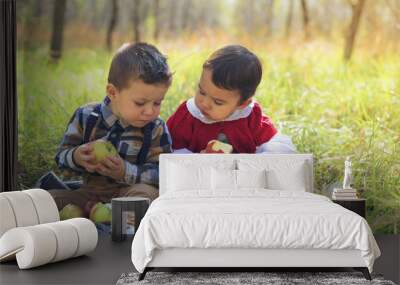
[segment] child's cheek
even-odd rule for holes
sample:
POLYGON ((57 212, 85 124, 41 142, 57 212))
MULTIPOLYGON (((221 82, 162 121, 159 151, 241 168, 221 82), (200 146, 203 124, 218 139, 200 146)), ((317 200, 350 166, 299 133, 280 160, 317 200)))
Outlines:
POLYGON ((160 104, 159 106, 157 106, 156 110, 155 108, 156 112, 155 110, 156 116, 157 118, 160 114, 161 106, 160 104))

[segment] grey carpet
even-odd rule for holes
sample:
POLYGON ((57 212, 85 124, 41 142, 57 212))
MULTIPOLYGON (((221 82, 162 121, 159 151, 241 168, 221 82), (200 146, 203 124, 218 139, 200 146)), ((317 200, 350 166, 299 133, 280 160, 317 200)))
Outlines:
POLYGON ((341 285, 351 284, 396 285, 392 281, 384 280, 382 276, 372 274, 373 280, 371 281, 366 280, 361 272, 148 272, 144 280, 138 281, 139 273, 134 273, 122 274, 116 285, 128 285, 141 284, 139 285, 152 284, 162 285, 164 284, 179 285, 193 284, 234 285, 257 284, 278 285, 316 284, 341 285))

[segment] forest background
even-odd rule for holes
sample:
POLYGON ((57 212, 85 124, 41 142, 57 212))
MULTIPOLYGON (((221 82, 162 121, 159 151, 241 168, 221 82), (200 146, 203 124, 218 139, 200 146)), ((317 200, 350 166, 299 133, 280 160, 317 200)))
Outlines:
POLYGON ((154 44, 165 54, 174 73, 173 83, 162 106, 161 116, 166 120, 183 101, 195 94, 203 61, 215 50, 227 44, 241 44, 255 52, 262 59, 264 74, 255 98, 283 133, 291 136, 300 153, 313 153, 315 157, 315 190, 329 197, 333 188, 340 185, 343 178, 344 160, 349 155, 353 163, 354 186, 362 197, 367 199, 367 219, 375 233, 399 233, 400 226, 400 0, 209 0, 17 0, 17 59, 19 143, 18 154, 18 182, 20 190, 32 187, 40 176, 52 169, 61 175, 55 164, 54 155, 70 118, 77 107, 87 102, 101 101, 104 96, 108 70, 113 53, 122 43, 144 41, 154 44))

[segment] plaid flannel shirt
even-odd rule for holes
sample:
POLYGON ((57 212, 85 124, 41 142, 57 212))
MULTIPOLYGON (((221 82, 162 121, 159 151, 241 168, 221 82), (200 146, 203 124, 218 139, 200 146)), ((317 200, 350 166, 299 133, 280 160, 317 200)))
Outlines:
MULTIPOLYGON (((106 96, 100 106, 100 117, 97 122, 91 133, 90 141, 101 139, 109 140, 110 137, 114 136, 113 131, 115 128, 115 124, 119 124, 123 129, 116 144, 119 155, 124 159, 125 165, 125 174, 123 179, 115 182, 132 185, 136 183, 143 183, 158 186, 159 176, 159 171, 158 162, 160 153, 171 153, 171 139, 165 122, 160 118, 154 119, 155 126, 152 132, 152 136, 150 148, 145 163, 141 165, 136 165, 136 160, 143 143, 143 133, 142 128, 134 127, 123 123, 113 114, 109 106, 110 100, 106 96)), ((92 103, 80 107, 75 112, 69 123, 57 152, 55 159, 60 168, 66 170, 72 170, 80 173, 86 176, 98 176, 98 174, 93 174, 86 172, 83 168, 76 164, 73 158, 73 154, 77 147, 84 143, 83 138, 87 120, 94 108, 99 103, 92 103)))

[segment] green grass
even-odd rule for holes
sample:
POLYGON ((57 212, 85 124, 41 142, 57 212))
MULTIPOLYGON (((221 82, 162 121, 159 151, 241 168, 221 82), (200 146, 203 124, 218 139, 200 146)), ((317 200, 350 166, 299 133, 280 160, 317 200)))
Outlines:
MULTIPOLYGON (((315 187, 324 194, 333 183, 342 180, 344 160, 346 156, 351 155, 354 167, 354 187, 363 190, 360 194, 368 200, 368 220, 374 231, 382 233, 398 233, 400 222, 400 54, 386 54, 374 58, 366 56, 354 59, 351 64, 344 64, 339 50, 322 51, 311 46, 290 51, 268 52, 260 48, 254 51, 263 59, 264 73, 262 82, 256 93, 256 98, 281 131, 291 135, 300 152, 312 152, 315 156, 315 187)), ((69 119, 77 107, 87 102, 102 100, 105 94, 105 86, 111 55, 103 50, 67 50, 58 65, 48 63, 46 49, 27 52, 18 51, 19 135, 19 183, 21 188, 31 187, 39 176, 50 169, 55 169, 54 154, 69 119)), ((175 73, 173 83, 162 106, 161 116, 166 120, 181 102, 194 94, 203 62, 212 50, 170 48, 163 51, 169 55, 169 63, 175 73)))

